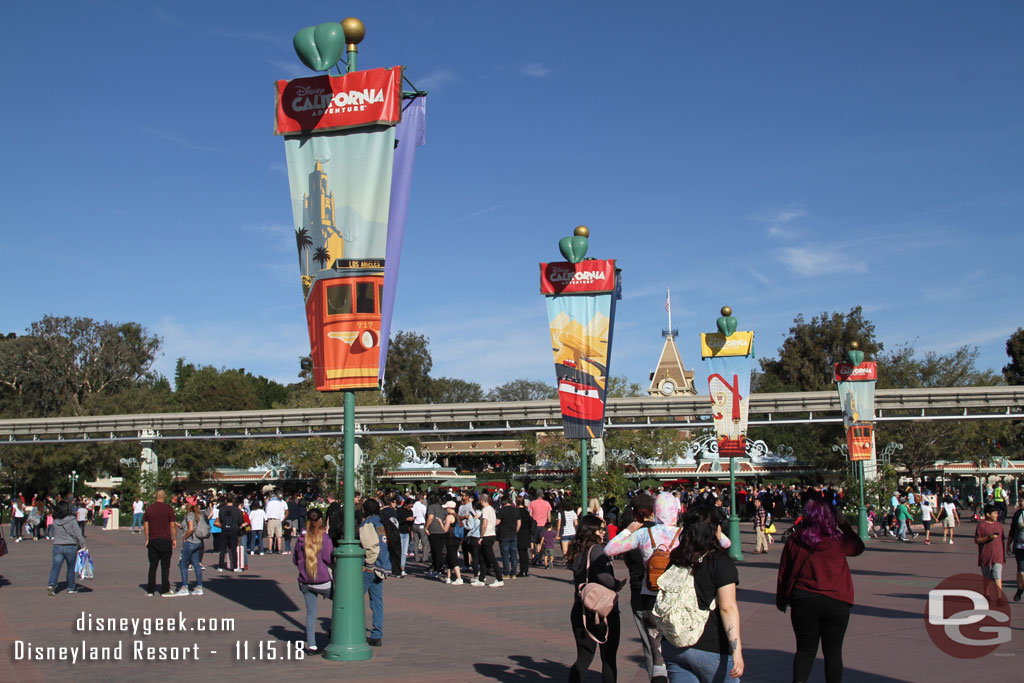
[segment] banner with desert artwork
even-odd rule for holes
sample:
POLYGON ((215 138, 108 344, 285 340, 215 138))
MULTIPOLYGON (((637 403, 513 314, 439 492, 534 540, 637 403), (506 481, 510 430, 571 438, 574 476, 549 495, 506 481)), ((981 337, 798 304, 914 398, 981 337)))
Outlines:
POLYGON ((569 439, 587 439, 600 438, 603 433, 607 380, 609 374, 615 307, 620 285, 617 273, 609 291, 598 293, 559 295, 548 295, 546 300, 552 349, 565 437, 569 439))

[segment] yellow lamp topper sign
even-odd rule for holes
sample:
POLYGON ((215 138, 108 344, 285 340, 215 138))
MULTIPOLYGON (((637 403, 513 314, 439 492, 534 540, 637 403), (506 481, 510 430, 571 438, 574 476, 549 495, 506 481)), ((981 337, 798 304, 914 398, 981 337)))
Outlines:
POLYGON ((754 331, 736 331, 728 337, 719 332, 701 334, 701 352, 702 358, 733 356, 746 356, 751 355, 754 335, 754 331))

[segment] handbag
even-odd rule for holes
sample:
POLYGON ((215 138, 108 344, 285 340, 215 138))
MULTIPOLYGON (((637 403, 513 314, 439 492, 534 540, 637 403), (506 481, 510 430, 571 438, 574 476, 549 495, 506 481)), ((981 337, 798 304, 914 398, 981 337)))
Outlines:
POLYGON ((597 617, 598 623, 606 625, 606 631, 604 640, 599 639, 592 634, 587 627, 585 616, 584 618, 584 629, 589 637, 597 643, 602 644, 606 643, 608 638, 606 619, 617 606, 617 596, 616 592, 600 584, 589 582, 589 573, 592 548, 587 551, 587 562, 584 583, 577 588, 585 611, 593 613, 597 617))

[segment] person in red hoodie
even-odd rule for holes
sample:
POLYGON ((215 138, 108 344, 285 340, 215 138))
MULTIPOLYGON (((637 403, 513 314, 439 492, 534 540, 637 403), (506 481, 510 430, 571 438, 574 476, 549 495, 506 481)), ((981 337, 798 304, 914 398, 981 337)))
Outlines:
POLYGON ((820 641, 825 667, 826 683, 840 683, 843 671, 842 647, 854 598, 853 583, 847 557, 860 555, 866 547, 844 517, 839 518, 833 505, 823 500, 819 495, 806 502, 801 523, 783 548, 778 577, 776 603, 781 612, 791 606, 791 621, 796 639, 796 650, 793 662, 793 682, 808 681, 820 641))

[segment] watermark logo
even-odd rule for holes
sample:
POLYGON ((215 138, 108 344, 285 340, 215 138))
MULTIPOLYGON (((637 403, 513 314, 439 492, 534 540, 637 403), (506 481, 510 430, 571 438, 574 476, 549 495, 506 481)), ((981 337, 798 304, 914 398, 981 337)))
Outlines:
POLYGON ((1011 637, 1009 606, 1004 596, 999 595, 993 583, 984 581, 980 574, 956 574, 944 580, 928 593, 926 609, 926 628, 933 643, 946 654, 961 659, 976 659, 990 654, 1001 645, 1010 641, 1011 637))

